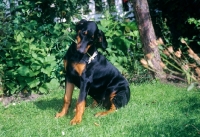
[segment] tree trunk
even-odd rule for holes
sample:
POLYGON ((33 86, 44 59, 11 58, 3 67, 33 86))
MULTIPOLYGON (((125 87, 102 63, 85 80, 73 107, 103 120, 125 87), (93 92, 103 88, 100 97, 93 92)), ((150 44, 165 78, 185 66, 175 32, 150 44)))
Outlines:
POLYGON ((160 79, 165 79, 166 77, 166 75, 162 68, 160 64, 161 62, 161 60, 159 52, 158 45, 156 41, 156 37, 154 29, 152 23, 149 11, 149 8, 147 0, 132 0, 134 8, 135 16, 138 26, 140 34, 141 41, 143 45, 144 53, 150 67, 152 68, 154 77, 160 79))

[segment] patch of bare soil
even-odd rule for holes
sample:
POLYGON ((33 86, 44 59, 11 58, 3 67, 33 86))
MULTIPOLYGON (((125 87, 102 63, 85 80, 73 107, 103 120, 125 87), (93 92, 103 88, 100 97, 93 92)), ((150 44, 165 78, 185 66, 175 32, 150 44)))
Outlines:
POLYGON ((187 88, 188 86, 189 85, 185 82, 180 81, 176 81, 168 79, 169 80, 161 80, 162 83, 172 85, 179 87, 187 88))
POLYGON ((33 94, 26 95, 19 93, 21 94, 19 94, 16 96, 8 96, 10 97, 6 96, 1 96, 0 98, 0 102, 2 102, 2 103, 5 107, 8 106, 13 103, 14 104, 19 103, 23 101, 33 101, 37 99, 37 98, 41 96, 42 95, 31 93, 33 94))

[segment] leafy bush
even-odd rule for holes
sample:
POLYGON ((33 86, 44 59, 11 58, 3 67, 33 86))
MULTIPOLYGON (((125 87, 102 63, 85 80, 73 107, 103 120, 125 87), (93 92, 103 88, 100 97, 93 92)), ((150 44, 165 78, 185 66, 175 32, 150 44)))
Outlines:
MULTIPOLYGON (((200 23, 200 19, 190 18, 189 17, 188 22, 190 25, 194 25, 194 29, 199 32, 200 32, 200 23)), ((194 35, 191 40, 186 41, 188 42, 192 42, 195 41, 200 47, 200 33, 198 35, 194 35)))
POLYGON ((135 21, 125 21, 127 20, 123 19, 120 21, 115 19, 116 17, 112 15, 107 11, 105 13, 105 18, 101 19, 98 25, 99 28, 104 32, 107 39, 108 44, 108 48, 103 53, 108 59, 113 64, 119 69, 130 82, 135 81, 135 75, 140 75, 144 74, 145 70, 142 67, 139 62, 139 57, 140 59, 143 55, 141 42, 140 41, 139 32, 135 21))
POLYGON ((56 87, 56 82, 58 86, 57 76, 58 72, 56 72, 59 67, 57 61, 62 60, 63 53, 70 41, 64 40, 60 41, 60 36, 64 35, 68 35, 69 32, 65 29, 70 26, 63 24, 54 24, 56 25, 49 24, 45 24, 41 26, 38 25, 37 21, 33 20, 24 23, 20 22, 21 16, 20 18, 20 14, 14 21, 14 25, 18 26, 13 33, 13 41, 10 45, 6 44, 5 46, 6 48, 4 54, 4 61, 5 65, 3 68, 5 79, 5 87, 7 91, 11 94, 15 93, 17 91, 28 91, 33 90, 37 91, 38 90, 43 93, 47 93, 46 89, 50 89, 50 87, 56 87))
MULTIPOLYGON (((1 8, 4 9, 0 18, 0 31, 2 32, 0 35, 1 40, 0 43, 1 47, 0 52, 0 68, 3 72, 1 78, 3 78, 4 94, 9 95, 20 92, 27 93, 35 92, 42 93, 47 93, 52 90, 56 90, 64 80, 62 58, 75 36, 74 27, 75 27, 73 17, 80 18, 78 11, 79 6, 77 6, 78 1, 74 1, 74 3, 66 2, 64 0, 55 2, 50 0, 49 1, 40 2, 42 1, 20 0, 17 6, 15 5, 10 8, 11 13, 9 16, 4 14, 6 13, 5 5, 1 5, 1 8), (65 23, 56 23, 52 21, 55 16, 61 19, 65 18, 67 22, 65 23), (54 2, 54 6, 51 7, 52 2, 54 2)), ((104 31, 108 41, 108 48, 101 52, 130 80, 132 80, 133 74, 138 74, 143 71, 142 67, 139 65, 138 60, 142 55, 141 44, 140 44, 138 31, 135 22, 116 21, 109 12, 106 12, 105 17, 98 24, 99 28, 104 31)), ((82 1, 79 5, 88 3, 86 1, 82 1)))
MULTIPOLYGON (((44 12, 41 12, 43 2, 24 1, 23 0, 18 3, 20 5, 11 7, 11 15, 5 15, 7 9, 5 9, 5 5, 1 4, 1 8, 5 10, 1 13, 0 30, 2 32, 0 36, 2 41, 0 41, 1 47, 0 51, 1 59, 0 57, 3 74, 4 80, 4 93, 8 95, 16 93, 23 91, 24 93, 33 91, 41 93, 47 93, 51 90, 58 88, 59 84, 64 78, 62 74, 62 59, 63 55, 71 42, 71 38, 74 34, 72 30, 74 25, 71 23, 54 23, 51 17, 47 16, 48 13, 44 12), (43 13, 46 18, 41 18, 43 13)), ((63 10, 61 9, 57 11, 59 13, 63 10)), ((58 2, 64 2, 63 0, 58 2)))

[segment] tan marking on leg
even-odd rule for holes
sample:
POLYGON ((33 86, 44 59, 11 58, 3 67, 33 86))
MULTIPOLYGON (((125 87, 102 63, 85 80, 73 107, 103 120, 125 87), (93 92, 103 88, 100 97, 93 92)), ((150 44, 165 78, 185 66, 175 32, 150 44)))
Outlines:
POLYGON ((64 102, 61 112, 56 114, 55 118, 56 116, 56 118, 64 116, 67 112, 70 104, 71 102, 72 95, 74 87, 74 84, 68 82, 66 83, 66 87, 65 91, 66 89, 64 97, 64 102))
POLYGON ((104 116, 115 111, 116 109, 116 108, 112 100, 113 100, 114 96, 116 95, 114 91, 112 94, 111 92, 110 98, 111 106, 109 110, 108 111, 100 112, 96 114, 95 113, 95 117, 102 116, 104 116))
POLYGON ((83 71, 85 68, 86 64, 84 63, 76 63, 72 64, 73 67, 79 75, 80 77, 82 75, 83 71))
POLYGON ((94 100, 91 106, 93 108, 97 106, 98 104, 96 100, 94 100))
POLYGON ((77 103, 76 108, 76 113, 74 117, 70 122, 71 125, 74 125, 80 123, 82 120, 82 116, 84 112, 85 108, 86 101, 85 103, 85 101, 81 101, 83 102, 77 103))
POLYGON ((63 59, 65 60, 63 60, 64 66, 65 71, 66 71, 67 65, 67 60, 63 59))

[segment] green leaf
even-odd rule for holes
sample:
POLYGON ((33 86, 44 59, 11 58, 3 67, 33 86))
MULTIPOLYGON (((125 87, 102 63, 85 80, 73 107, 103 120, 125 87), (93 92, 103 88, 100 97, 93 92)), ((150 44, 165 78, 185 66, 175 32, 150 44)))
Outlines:
POLYGON ((28 75, 30 71, 28 67, 26 66, 22 66, 17 69, 17 73, 18 73, 22 76, 28 76, 28 75))
POLYGON ((112 63, 116 62, 117 58, 114 56, 110 56, 109 59, 112 63))
POLYGON ((40 80, 38 79, 30 79, 26 80, 29 87, 32 88, 36 87, 40 84, 40 80))
POLYGON ((6 86, 10 89, 14 89, 15 88, 15 84, 11 82, 7 82, 9 83, 6 83, 6 86))
POLYGON ((55 61, 55 56, 52 55, 50 56, 45 57, 45 62, 49 62, 50 63, 54 61, 55 61))
POLYGON ((18 42, 20 42, 24 36, 25 35, 21 32, 17 35, 16 40, 18 42))
POLYGON ((14 83, 10 82, 9 82, 7 83, 6 84, 6 85, 9 89, 11 93, 12 94, 13 94, 17 91, 18 87, 19 86, 14 83))
POLYGON ((41 71, 32 71, 32 69, 29 73, 29 77, 33 77, 38 75, 41 71))
POLYGON ((36 62, 32 63, 34 64, 30 64, 32 65, 30 66, 33 71, 36 71, 41 69, 41 67, 40 63, 36 62))
POLYGON ((48 83, 46 85, 49 90, 57 90, 59 86, 59 81, 57 79, 53 79, 48 83))
POLYGON ((37 17, 41 17, 41 13, 39 11, 37 14, 37 17))
POLYGON ((34 4, 41 4, 43 2, 40 1, 38 1, 34 4))
POLYGON ((111 24, 113 23, 109 20, 102 19, 100 22, 102 26, 106 27, 110 25, 111 24))
POLYGON ((131 44, 131 41, 124 37, 124 38, 121 39, 123 40, 126 47, 126 48, 130 48, 131 44))
POLYGON ((6 63, 8 67, 13 67, 15 65, 13 61, 7 61, 6 63))
POLYGON ((32 56, 33 58, 37 58, 37 54, 34 52, 33 51, 32 56))
POLYGON ((110 54, 112 51, 112 49, 110 48, 106 48, 106 52, 107 50, 110 54))
POLYGON ((40 87, 39 90, 41 93, 48 93, 48 90, 44 87, 40 87))
POLYGON ((123 59, 124 63, 128 63, 128 61, 127 57, 123 57, 123 59))
POLYGON ((123 58, 122 57, 118 57, 117 62, 119 62, 121 65, 123 62, 123 58))
POLYGON ((61 26, 62 28, 61 24, 57 23, 56 23, 54 27, 54 30, 60 30, 61 26))
POLYGON ((122 35, 122 31, 118 30, 119 31, 115 31, 114 34, 117 36, 121 36, 122 35))
POLYGON ((44 58, 40 57, 37 57, 37 61, 43 64, 44 62, 44 58))
POLYGON ((130 32, 130 28, 129 27, 125 27, 125 31, 128 32, 130 32))
POLYGON ((52 71, 51 67, 45 67, 47 68, 42 68, 41 71, 42 72, 45 74, 48 74, 46 75, 50 76, 52 71))

